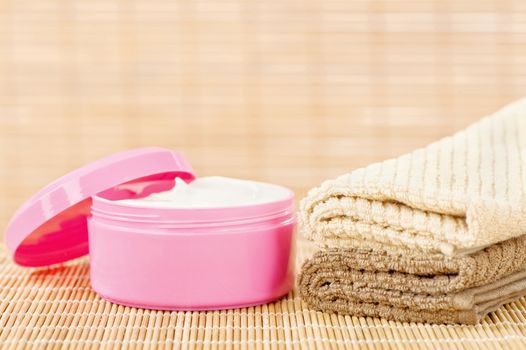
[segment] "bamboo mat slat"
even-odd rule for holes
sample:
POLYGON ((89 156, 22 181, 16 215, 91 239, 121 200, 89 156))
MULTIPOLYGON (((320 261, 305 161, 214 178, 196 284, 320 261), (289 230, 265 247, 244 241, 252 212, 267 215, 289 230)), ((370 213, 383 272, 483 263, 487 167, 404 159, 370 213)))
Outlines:
MULTIPOLYGON (((279 183, 293 188, 299 198, 320 182, 366 164, 398 155, 450 134, 524 94, 526 88, 526 2, 520 0, 310 0, 256 1, 234 0, 0 0, 0 225, 3 229, 19 204, 42 186, 70 170, 113 152, 136 147, 157 145, 185 151, 199 175, 223 175, 279 183)), ((279 302, 254 308, 206 313, 159 312, 125 308, 102 301, 89 289, 88 258, 47 269, 29 270, 15 267, 2 249, 0 253, 0 349, 49 348, 126 348, 130 349, 177 348, 299 348, 434 349, 440 347, 459 349, 525 348, 526 300, 506 306, 475 327, 417 325, 324 314, 309 310, 294 293, 279 302)), ((310 248, 302 242, 297 253, 303 260, 310 248)))

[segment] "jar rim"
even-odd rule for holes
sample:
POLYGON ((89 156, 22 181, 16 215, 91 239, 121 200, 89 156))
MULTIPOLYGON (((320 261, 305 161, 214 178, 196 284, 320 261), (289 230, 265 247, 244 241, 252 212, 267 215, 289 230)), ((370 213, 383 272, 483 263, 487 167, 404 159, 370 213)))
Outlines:
POLYGON ((119 221, 160 222, 167 222, 184 224, 214 222, 216 223, 259 218, 263 219, 269 217, 293 212, 294 202, 294 192, 288 188, 277 185, 287 191, 287 196, 278 200, 260 203, 242 205, 214 207, 199 207, 177 208, 136 205, 109 199, 98 195, 92 197, 91 213, 95 217, 100 214, 108 218, 114 218, 119 221))

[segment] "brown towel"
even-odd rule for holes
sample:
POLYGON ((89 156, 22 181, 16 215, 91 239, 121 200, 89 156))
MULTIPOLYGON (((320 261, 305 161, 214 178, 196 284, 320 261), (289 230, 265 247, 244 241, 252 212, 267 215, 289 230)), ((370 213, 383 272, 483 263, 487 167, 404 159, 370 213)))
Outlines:
POLYGON ((503 304, 510 302, 526 294, 526 242, 526 237, 522 236, 491 246, 470 256, 448 257, 439 254, 433 255, 410 256, 355 248, 333 248, 318 252, 303 265, 299 280, 300 293, 306 302, 316 309, 360 316, 382 317, 395 320, 436 323, 458 323, 473 324, 503 304))

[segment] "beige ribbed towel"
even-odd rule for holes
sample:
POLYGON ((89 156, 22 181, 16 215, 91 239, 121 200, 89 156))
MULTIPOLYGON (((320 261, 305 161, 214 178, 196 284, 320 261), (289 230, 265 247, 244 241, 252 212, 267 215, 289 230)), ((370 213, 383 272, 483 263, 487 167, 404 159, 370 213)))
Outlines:
POLYGON ((382 317, 395 320, 436 323, 459 323, 472 324, 477 322, 491 311, 526 294, 526 240, 524 236, 491 246, 470 256, 456 257, 448 257, 438 254, 430 256, 410 256, 370 250, 334 248, 318 252, 310 259, 304 263, 298 282, 301 296, 311 306, 322 311, 329 311, 358 316, 382 317))
POLYGON ((374 164, 326 182, 309 192, 308 196, 301 202, 299 220, 303 235, 325 246, 354 246, 403 251, 416 249, 425 252, 440 252, 447 255, 466 254, 498 242, 526 233, 526 98, 504 108, 453 136, 445 138, 424 148, 398 158, 374 164))

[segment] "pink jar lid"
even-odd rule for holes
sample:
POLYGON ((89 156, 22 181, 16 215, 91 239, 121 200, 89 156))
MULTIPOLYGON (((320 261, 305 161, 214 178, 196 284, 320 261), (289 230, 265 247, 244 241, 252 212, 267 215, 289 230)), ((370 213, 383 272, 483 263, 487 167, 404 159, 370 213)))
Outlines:
POLYGON ((159 148, 142 148, 115 154, 99 160, 73 171, 58 179, 36 193, 19 208, 11 220, 5 233, 5 240, 8 248, 17 264, 25 266, 43 266, 66 261, 88 254, 88 243, 87 218, 90 214, 91 197, 104 191, 112 191, 112 198, 132 198, 144 196, 150 193, 167 189, 173 186, 173 178, 180 177, 187 181, 193 180, 195 176, 190 165, 181 154, 167 149, 159 148))

